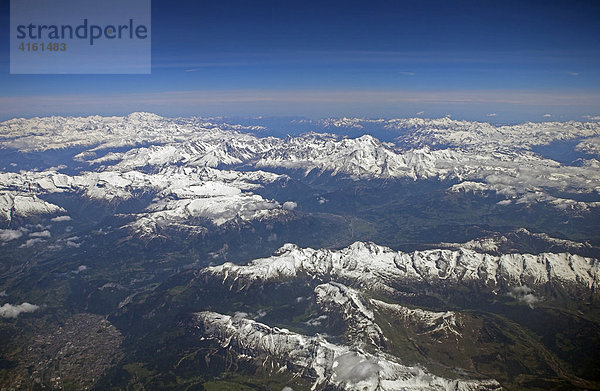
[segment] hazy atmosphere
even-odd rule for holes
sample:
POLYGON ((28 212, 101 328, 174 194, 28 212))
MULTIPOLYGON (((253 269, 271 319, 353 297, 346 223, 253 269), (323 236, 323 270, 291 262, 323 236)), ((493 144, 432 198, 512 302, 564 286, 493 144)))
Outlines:
MULTIPOLYGON (((548 120, 580 120, 600 114, 600 15, 600 5, 595 1, 501 1, 376 1, 372 2, 342 1, 309 2, 301 1, 231 1, 209 2, 152 0, 152 69, 149 75, 8 75, 8 40, 2 39, 0 118, 43 115, 121 115, 136 111, 148 111, 167 116, 216 115, 330 117, 335 116, 398 117, 416 116, 435 117, 451 115, 455 118, 503 123, 548 120)), ((2 3, 2 24, 8 25, 8 4, 2 3)))

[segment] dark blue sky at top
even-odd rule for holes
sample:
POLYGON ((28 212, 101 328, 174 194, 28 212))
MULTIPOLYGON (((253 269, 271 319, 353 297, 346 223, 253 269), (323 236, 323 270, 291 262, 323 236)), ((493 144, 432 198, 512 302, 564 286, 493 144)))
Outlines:
POLYGON ((2 28, 0 75, 0 118, 39 114, 44 110, 24 105, 25 97, 60 96, 62 103, 43 109, 58 114, 120 114, 133 110, 151 110, 165 115, 266 114, 325 116, 330 112, 337 115, 402 116, 421 111, 434 116, 450 113, 457 116, 482 118, 493 112, 504 120, 535 119, 544 113, 560 114, 567 119, 600 113, 600 1, 204 1, 152 0, 152 75, 9 75, 8 31, 9 2, 2 0, 0 24, 2 28), (401 95, 400 103, 389 103, 389 98, 347 96, 350 92, 360 95, 361 91, 401 95), (529 111, 514 99, 511 93, 532 94, 529 111), (68 100, 85 94, 89 106, 69 107, 68 100), (309 93, 300 101, 290 98, 287 106, 279 102, 293 96, 299 91, 314 93, 317 101, 313 102, 309 93), (254 99, 257 95, 275 93, 272 105, 254 99), (465 93, 482 92, 482 97, 473 105, 465 93), (165 99, 166 94, 188 93, 185 100, 165 99), (547 94, 566 97, 557 105, 547 94), (213 91, 220 104, 213 103, 206 95, 213 91), (489 98, 496 95, 503 97, 500 101, 489 98), (119 105, 111 104, 118 97, 119 105))
POLYGON ((405 1, 329 1, 318 2, 298 1, 265 1, 163 2, 154 0, 153 4, 155 37, 160 49, 167 50, 172 38, 179 38, 173 49, 184 48, 190 44, 206 50, 249 52, 257 51, 316 50, 372 50, 376 51, 435 50, 503 50, 524 49, 528 50, 585 49, 598 44, 598 18, 600 9, 597 2, 567 1, 405 1))

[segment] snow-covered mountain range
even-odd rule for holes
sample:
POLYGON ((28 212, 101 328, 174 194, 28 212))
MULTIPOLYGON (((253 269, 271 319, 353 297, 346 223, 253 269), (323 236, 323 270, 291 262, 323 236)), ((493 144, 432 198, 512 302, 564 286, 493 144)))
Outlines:
POLYGON ((292 244, 285 245, 272 257, 255 260, 243 266, 230 263, 208 268, 206 272, 241 290, 252 284, 268 281, 279 281, 305 277, 310 279, 329 280, 364 289, 394 294, 401 286, 418 287, 422 284, 431 285, 468 285, 475 284, 499 292, 522 286, 541 288, 548 284, 557 284, 589 292, 597 291, 600 281, 600 264, 598 260, 568 253, 516 254, 491 255, 467 249, 453 250, 429 250, 404 253, 371 243, 356 242, 349 247, 339 250, 300 248, 292 244))
POLYGON ((8 120, 0 124, 0 145, 23 152, 75 148, 81 150, 74 159, 85 166, 77 176, 61 172, 61 167, 42 167, 37 170, 17 171, 17 165, 0 174, 0 209, 5 220, 14 215, 49 214, 62 212, 61 208, 44 200, 44 193, 77 193, 89 198, 111 201, 127 199, 143 193, 156 192, 156 201, 135 218, 142 221, 130 225, 142 235, 155 231, 144 227, 186 223, 192 218, 204 218, 217 225, 237 219, 250 220, 282 215, 290 208, 252 193, 253 189, 275 181, 285 181, 285 175, 268 172, 286 170, 292 173, 325 173, 359 179, 399 179, 448 181, 448 192, 468 192, 480 196, 494 194, 501 197, 500 205, 541 203, 577 214, 600 206, 600 162, 595 158, 581 159, 577 165, 566 165, 533 153, 530 146, 545 144, 558 140, 579 140, 582 149, 593 152, 592 146, 600 133, 599 123, 534 123, 496 127, 489 124, 447 119, 430 120, 416 119, 376 121, 356 119, 321 122, 322 127, 357 126, 367 129, 374 123, 398 134, 396 143, 385 143, 369 135, 351 139, 333 135, 312 133, 285 139, 252 135, 252 131, 266 132, 263 128, 215 123, 199 118, 170 119, 147 113, 134 113, 124 117, 57 117, 8 120))
POLYGON ((465 243, 443 243, 437 244, 438 247, 456 249, 468 249, 483 253, 487 253, 498 255, 512 253, 537 252, 536 248, 545 248, 545 252, 560 253, 569 253, 583 255, 594 253, 597 249, 588 242, 583 243, 564 239, 555 238, 545 233, 537 233, 531 232, 524 228, 521 228, 516 230, 502 234, 496 234, 471 240, 465 243))
POLYGON ((211 312, 201 312, 195 315, 193 325, 203 337, 215 339, 224 347, 230 348, 252 359, 266 358, 274 361, 281 367, 276 369, 288 370, 314 380, 311 390, 321 389, 327 385, 332 385, 344 390, 390 391, 395 390, 441 390, 445 391, 456 390, 500 390, 500 385, 494 380, 459 380, 447 379, 433 375, 422 368, 405 366, 384 353, 372 354, 341 345, 331 343, 321 336, 312 337, 294 333, 286 329, 273 328, 255 321, 211 312))
POLYGON ((450 310, 436 311, 395 303, 405 297, 424 297, 462 288, 476 289, 479 297, 486 293, 533 308, 542 300, 552 301, 553 297, 544 297, 544 293, 571 292, 573 300, 595 295, 600 283, 600 262, 596 259, 565 253, 522 254, 518 253, 495 255, 477 252, 465 247, 455 250, 432 250, 404 253, 370 243, 357 242, 341 250, 300 248, 291 244, 285 245, 271 257, 254 260, 246 265, 225 264, 206 268, 198 273, 199 281, 206 279, 222 285, 225 289, 247 295, 274 290, 274 285, 293 290, 293 282, 300 281, 313 287, 312 299, 321 315, 307 322, 311 326, 328 319, 341 319, 344 325, 343 343, 332 343, 326 335, 304 335, 257 322, 266 313, 260 314, 252 320, 245 314, 226 315, 207 311, 195 314, 192 325, 201 338, 208 338, 233 351, 243 360, 271 366, 272 370, 289 372, 313 381, 313 389, 321 389, 327 384, 348 390, 390 390, 405 389, 434 390, 471 390, 500 388, 494 380, 452 380, 432 375, 425 369, 402 364, 403 356, 391 353, 389 345, 393 343, 387 319, 393 319, 415 335, 442 344, 461 346, 471 340, 481 341, 477 335, 486 332, 484 326, 474 326, 477 315, 450 310))
POLYGON ((410 148, 429 146, 440 148, 451 146, 479 151, 487 151, 491 152, 501 148, 510 149, 531 150, 532 146, 545 145, 558 141, 577 141, 577 150, 589 150, 581 140, 596 140, 600 127, 600 123, 596 121, 584 123, 575 121, 563 122, 528 122, 520 124, 496 126, 483 122, 459 120, 445 117, 436 119, 416 118, 406 118, 385 120, 381 119, 373 120, 358 118, 333 118, 317 121, 316 124, 332 131, 342 128, 351 128, 366 129, 376 126, 401 134, 395 137, 397 142, 410 148))
MULTIPOLYGON (((223 119, 167 118, 148 113, 134 113, 124 117, 56 117, 6 120, 0 126, 0 244, 9 251, 6 274, 37 273, 48 281, 79 281, 100 311, 107 311, 123 322, 143 318, 160 329, 188 319, 199 344, 210 343, 212 348, 264 369, 311 381, 314 389, 379 390, 498 390, 499 381, 512 385, 510 376, 541 368, 556 375, 560 382, 589 385, 566 373, 570 345, 578 335, 554 349, 552 338, 528 324, 530 312, 561 322, 564 331, 577 321, 593 339, 594 313, 599 297, 600 267, 596 217, 600 211, 600 123, 554 122, 502 126, 444 118, 375 120, 351 118, 290 122, 310 132, 278 138, 265 126, 227 124, 223 119), (514 344, 509 361, 494 367, 500 341, 514 344), (546 150, 566 144, 568 158, 559 159, 546 150), (106 257, 106 244, 114 245, 124 259, 106 257), (518 357, 521 346, 534 353, 522 360, 518 357), (166 323, 162 309, 178 322, 166 323), (223 301, 210 297, 213 291, 223 293, 223 301), (118 263, 118 276, 112 274, 112 261, 118 263)), ((6 280, 11 294, 18 284, 6 280)))
MULTIPOLYGON (((176 226, 184 229, 190 220, 197 219, 206 220, 217 226, 236 220, 250 220, 283 217, 288 214, 294 204, 282 205, 275 201, 265 199, 250 191, 265 184, 280 180, 285 181, 284 176, 259 171, 247 172, 231 171, 192 167, 169 167, 154 173, 147 173, 133 170, 129 171, 109 170, 87 172, 74 176, 66 175, 52 169, 39 172, 30 171, 17 173, 0 173, 0 182, 4 188, 1 197, 0 212, 9 221, 15 216, 25 217, 35 214, 53 214, 64 212, 63 208, 47 202, 38 197, 49 194, 76 194, 94 200, 117 203, 147 194, 153 196, 153 200, 144 211, 133 215, 134 221, 128 226, 140 235, 157 235, 161 226, 176 226)), ((201 223, 189 228, 200 232, 203 228, 201 223)))

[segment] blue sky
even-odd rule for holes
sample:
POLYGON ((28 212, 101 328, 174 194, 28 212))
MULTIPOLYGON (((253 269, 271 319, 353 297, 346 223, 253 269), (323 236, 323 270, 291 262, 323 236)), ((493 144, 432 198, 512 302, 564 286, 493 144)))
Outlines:
MULTIPOLYGON (((582 119, 587 115, 600 116, 600 2, 596 1, 253 1, 176 1, 152 0, 152 73, 148 75, 9 75, 8 27, 3 29, 0 47, 0 119, 39 115, 119 115, 134 111, 151 111, 168 116, 191 115, 295 115, 315 118, 340 115, 373 117, 440 116, 501 122, 582 119)), ((9 26, 9 1, 2 1, 0 25, 9 26)))

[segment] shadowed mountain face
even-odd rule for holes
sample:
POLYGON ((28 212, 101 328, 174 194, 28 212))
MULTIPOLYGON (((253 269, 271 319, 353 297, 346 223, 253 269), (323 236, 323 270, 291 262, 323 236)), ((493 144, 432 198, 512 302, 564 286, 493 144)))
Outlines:
POLYGON ((599 123, 530 123, 508 126, 444 119, 343 119, 235 124, 224 119, 166 118, 144 112, 122 117, 13 119, 0 125, 0 387, 62 389, 87 387, 106 389, 332 389, 361 390, 430 389, 600 389, 598 286, 600 282, 600 167, 597 142, 600 137, 599 123))

